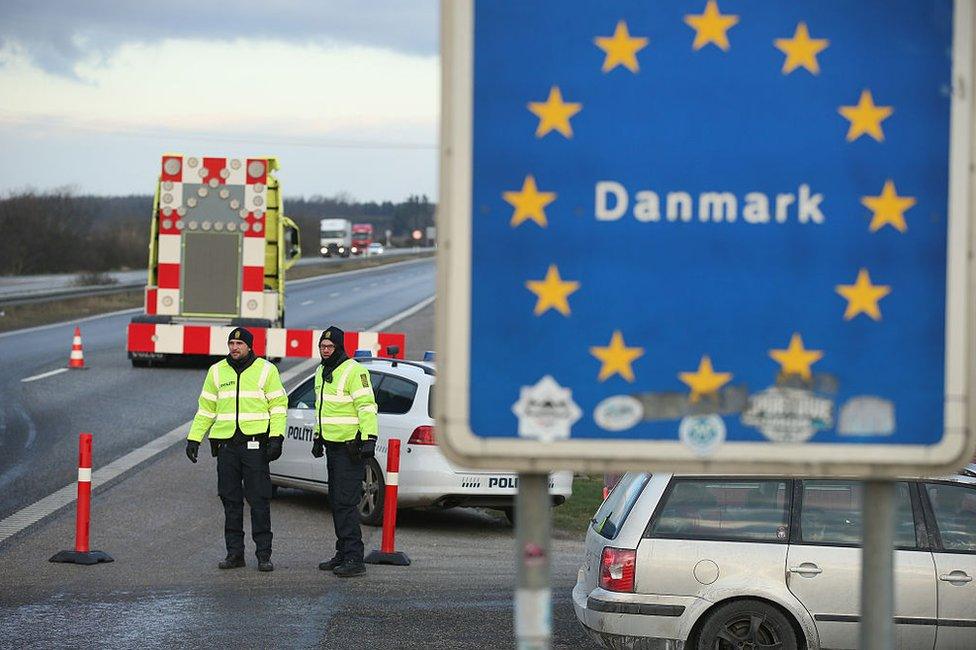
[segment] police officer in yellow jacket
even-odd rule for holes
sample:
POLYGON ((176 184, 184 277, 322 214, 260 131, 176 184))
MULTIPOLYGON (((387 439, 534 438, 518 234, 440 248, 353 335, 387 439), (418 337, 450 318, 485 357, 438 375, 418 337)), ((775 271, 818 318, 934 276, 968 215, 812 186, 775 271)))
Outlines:
POLYGON ((217 458, 218 492, 224 508, 227 557, 217 565, 221 569, 244 567, 243 500, 246 496, 250 508, 252 533, 259 571, 273 571, 270 511, 271 486, 268 463, 281 456, 287 415, 287 399, 277 368, 265 359, 256 357, 252 350, 253 336, 246 328, 238 327, 231 332, 228 342, 229 355, 209 368, 198 402, 199 406, 188 435, 185 454, 196 464, 200 443, 208 430, 212 454, 217 458))
POLYGON ((374 457, 377 432, 377 408, 368 371, 360 364, 347 356, 344 347, 344 332, 333 325, 323 332, 319 342, 319 350, 322 361, 315 375, 316 409, 319 421, 311 455, 318 459, 326 453, 329 488, 329 497, 336 537, 336 552, 333 558, 318 565, 320 570, 330 570, 339 577, 351 577, 365 574, 364 549, 361 534, 358 507, 361 500, 366 459, 374 457))

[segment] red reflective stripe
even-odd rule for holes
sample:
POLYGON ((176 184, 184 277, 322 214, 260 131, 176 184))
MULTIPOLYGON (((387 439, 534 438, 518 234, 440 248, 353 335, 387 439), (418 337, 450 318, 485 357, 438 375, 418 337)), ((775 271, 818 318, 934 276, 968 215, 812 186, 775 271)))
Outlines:
POLYGON ((204 157, 201 165, 208 171, 207 176, 203 178, 200 182, 209 184, 211 179, 216 179, 219 184, 225 184, 226 180, 220 176, 220 171, 228 166, 226 158, 220 158, 204 157))
POLYGON ((145 303, 145 310, 147 314, 152 315, 157 314, 157 290, 154 286, 153 288, 148 287, 146 288, 145 303))
POLYGON ((246 184, 255 184, 257 183, 266 184, 269 161, 266 159, 247 159, 245 168, 246 174, 246 184), (259 176, 251 176, 250 172, 251 162, 256 160, 263 163, 264 169, 265 170, 263 174, 259 176))
POLYGON ((182 178, 182 171, 183 161, 181 156, 163 156, 161 162, 161 181, 168 181, 181 182, 182 178), (165 169, 167 160, 172 159, 180 162, 179 168, 175 174, 167 174, 165 169))
POLYGON ((312 338, 313 332, 310 330, 296 330, 288 329, 286 336, 286 350, 285 355, 288 357, 308 357, 312 356, 312 338))
POLYGON ((171 263, 160 263, 158 266, 158 279, 157 286, 161 289, 180 289, 180 265, 171 263))
POLYGON ((210 326, 192 326, 188 325, 183 327, 183 354, 195 354, 208 355, 210 352, 210 326))
POLYGON ((254 291, 259 292, 264 290, 264 268, 256 266, 243 266, 242 291, 254 291))
POLYGON ((249 328, 249 330, 253 336, 253 343, 252 348, 256 356, 263 356, 266 354, 267 340, 267 330, 263 328, 249 328))
POLYGON ((379 356, 388 356, 386 351, 388 346, 395 345, 399 347, 399 351, 394 357, 400 359, 405 359, 406 343, 406 338, 404 333, 383 333, 381 332, 378 337, 378 341, 380 348, 379 356))
POLYGON ((148 323, 131 323, 128 325, 127 346, 127 351, 134 352, 155 352, 155 343, 153 340, 155 333, 155 325, 148 323))

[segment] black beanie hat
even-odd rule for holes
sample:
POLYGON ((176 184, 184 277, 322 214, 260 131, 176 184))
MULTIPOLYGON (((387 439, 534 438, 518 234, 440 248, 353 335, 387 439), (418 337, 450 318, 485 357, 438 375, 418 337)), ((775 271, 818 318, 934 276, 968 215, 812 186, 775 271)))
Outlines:
POLYGON ((253 347, 253 335, 247 329, 240 327, 236 327, 229 336, 228 343, 235 340, 244 342, 249 347, 253 347))
POLYGON ((344 331, 335 326, 331 326, 323 331, 319 340, 319 344, 321 344, 323 340, 330 340, 335 345, 337 350, 344 350, 344 331))

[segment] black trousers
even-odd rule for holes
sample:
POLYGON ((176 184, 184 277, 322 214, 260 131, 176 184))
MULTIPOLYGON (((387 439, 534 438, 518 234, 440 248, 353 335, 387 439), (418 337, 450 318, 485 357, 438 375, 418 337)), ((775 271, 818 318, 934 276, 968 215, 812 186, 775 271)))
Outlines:
POLYGON ((248 449, 246 443, 228 442, 220 444, 217 459, 218 493, 223 505, 225 517, 225 541, 228 554, 244 555, 243 501, 246 497, 250 509, 252 536, 256 549, 256 555, 259 560, 270 559, 272 548, 272 537, 270 513, 271 485, 268 462, 265 455, 266 440, 261 440, 260 447, 256 449, 248 449))
POLYGON ((364 556, 364 548, 361 533, 358 507, 362 497, 365 472, 365 462, 360 458, 353 458, 346 443, 335 443, 326 441, 326 450, 329 490, 329 501, 332 512, 336 537, 336 554, 345 561, 363 562, 364 556))

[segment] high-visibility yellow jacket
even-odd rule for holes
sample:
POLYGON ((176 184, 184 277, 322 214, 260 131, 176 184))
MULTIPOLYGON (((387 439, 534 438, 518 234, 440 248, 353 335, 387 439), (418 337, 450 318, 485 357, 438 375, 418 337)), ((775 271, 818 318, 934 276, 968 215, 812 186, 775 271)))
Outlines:
POLYGON ((323 378, 323 367, 319 365, 315 377, 316 411, 318 415, 318 432, 327 442, 345 442, 355 439, 357 431, 361 432, 363 440, 368 436, 377 437, 377 408, 368 371, 360 364, 352 359, 347 359, 332 371, 333 382, 326 382, 323 378))
POLYGON ((284 436, 286 425, 288 401, 277 368, 264 358, 258 358, 238 376, 225 358, 211 366, 207 374, 199 399, 199 406, 188 435, 189 440, 201 441, 208 430, 210 439, 230 439, 238 426, 244 435, 259 435, 268 432, 270 436, 284 436))

